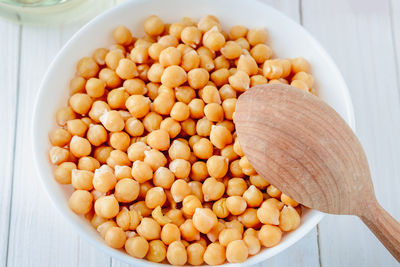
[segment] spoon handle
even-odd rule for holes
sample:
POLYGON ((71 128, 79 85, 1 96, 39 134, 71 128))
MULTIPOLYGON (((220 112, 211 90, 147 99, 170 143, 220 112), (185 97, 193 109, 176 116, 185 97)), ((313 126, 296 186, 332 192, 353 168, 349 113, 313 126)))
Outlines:
POLYGON ((400 223, 397 221, 383 208, 380 205, 377 201, 376 201, 367 208, 365 214, 361 215, 360 217, 362 220, 387 249, 399 263, 400 261, 400 223))

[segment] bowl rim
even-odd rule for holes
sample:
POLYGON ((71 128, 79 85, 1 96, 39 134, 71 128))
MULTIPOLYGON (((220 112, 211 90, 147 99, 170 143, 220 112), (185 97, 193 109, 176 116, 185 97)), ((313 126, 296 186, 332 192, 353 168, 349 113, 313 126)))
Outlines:
MULTIPOLYGON (((44 98, 45 91, 44 89, 50 78, 51 71, 58 63, 59 59, 65 52, 70 45, 72 43, 98 22, 111 13, 117 12, 127 6, 145 2, 145 0, 131 0, 113 7, 93 18, 72 35, 55 56, 48 67, 40 85, 35 101, 32 123, 33 134, 31 136, 32 150, 37 174, 40 178, 41 183, 55 208, 68 222, 74 229, 77 233, 92 245, 108 255, 109 256, 130 264, 134 263, 140 265, 166 265, 162 263, 156 263, 145 261, 132 257, 125 253, 121 254, 121 251, 114 249, 96 241, 84 228, 79 225, 79 217, 74 217, 68 216, 63 207, 57 200, 57 196, 55 192, 51 190, 50 185, 46 183, 44 176, 43 165, 38 158, 43 156, 39 151, 38 144, 34 141, 41 137, 39 128, 35 122, 39 120, 39 106, 44 98)), ((334 74, 340 82, 344 90, 342 92, 345 102, 346 120, 350 127, 355 131, 355 121, 354 110, 349 90, 343 77, 336 64, 328 53, 322 46, 303 26, 272 6, 260 0, 254 0, 254 1, 266 6, 274 13, 291 22, 292 25, 304 34, 325 57, 329 64, 331 64, 335 73, 334 74)), ((302 231, 288 239, 282 244, 277 252, 267 257, 261 257, 251 264, 259 263, 275 256, 297 242, 310 232, 322 219, 326 214, 316 210, 310 210, 311 214, 302 227, 302 231)), ((226 263, 220 266, 229 266, 233 265, 237 266, 239 264, 226 263)), ((258 255, 263 254, 261 251, 258 255)))

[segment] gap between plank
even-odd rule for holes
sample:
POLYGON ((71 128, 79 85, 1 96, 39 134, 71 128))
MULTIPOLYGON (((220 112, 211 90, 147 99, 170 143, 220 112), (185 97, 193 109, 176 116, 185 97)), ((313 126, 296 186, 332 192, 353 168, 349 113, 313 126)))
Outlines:
POLYGON ((390 28, 392 40, 393 51, 395 59, 394 65, 395 63, 396 77, 396 81, 397 89, 399 92, 399 104, 400 102, 400 78, 399 76, 400 74, 398 58, 398 53, 396 47, 396 42, 394 30, 394 16, 393 11, 392 0, 388 0, 389 12, 390 24, 390 28))
POLYGON ((8 224, 8 228, 6 253, 6 257, 5 261, 6 267, 8 266, 9 252, 10 236, 10 232, 12 209, 13 192, 15 168, 16 148, 17 135, 18 121, 19 115, 18 117, 19 103, 20 81, 21 58, 22 36, 22 32, 23 28, 22 25, 19 25, 18 30, 18 48, 17 71, 17 76, 16 97, 15 116, 14 129, 13 152, 12 160, 11 163, 12 167, 11 171, 10 194, 10 199, 8 224))

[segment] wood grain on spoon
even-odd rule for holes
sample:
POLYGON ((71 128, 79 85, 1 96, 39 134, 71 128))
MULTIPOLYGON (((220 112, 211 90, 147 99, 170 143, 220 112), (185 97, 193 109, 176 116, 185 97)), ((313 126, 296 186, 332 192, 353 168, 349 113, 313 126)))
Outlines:
POLYGON ((400 224, 393 218, 377 203, 370 174, 368 163, 363 148, 351 129, 335 110, 317 97, 300 89, 284 84, 271 84, 255 86, 239 97, 236 108, 234 119, 240 144, 245 154, 256 171, 274 185, 297 201, 308 207, 329 213, 338 214, 350 214, 359 216, 399 262, 400 260, 400 224))

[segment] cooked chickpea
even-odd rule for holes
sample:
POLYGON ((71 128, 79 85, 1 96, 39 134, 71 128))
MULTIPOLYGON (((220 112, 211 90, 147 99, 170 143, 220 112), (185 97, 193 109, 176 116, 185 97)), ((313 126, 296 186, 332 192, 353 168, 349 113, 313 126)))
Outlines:
POLYGON ((204 33, 203 38, 203 45, 213 51, 219 51, 225 44, 225 39, 224 35, 219 32, 217 27, 215 26, 211 28, 211 29, 204 33))
POLYGON ((190 162, 186 160, 177 158, 179 159, 177 159, 172 160, 169 165, 169 169, 173 172, 176 178, 183 179, 188 177, 190 172, 191 168, 190 162))
POLYGON ((239 92, 243 92, 250 88, 250 80, 249 76, 246 72, 239 70, 229 77, 229 83, 235 90, 239 92))
POLYGON ((280 213, 279 220, 279 226, 281 230, 286 232, 294 230, 300 225, 300 216, 296 210, 291 206, 285 206, 280 213))
POLYGON ((248 253, 249 255, 253 255, 257 254, 260 250, 261 249, 261 245, 259 240, 256 236, 248 235, 246 236, 244 236, 243 240, 245 243, 248 249, 248 253))
POLYGON ((184 214, 188 215, 193 216, 194 212, 195 212, 196 208, 202 208, 202 206, 201 202, 196 196, 192 195, 188 195, 183 199, 182 206, 182 210, 184 214))
POLYGON ((146 256, 146 259, 153 262, 161 262, 165 259, 167 250, 164 244, 161 240, 153 240, 149 242, 149 249, 146 256))
POLYGON ((260 226, 260 221, 257 216, 257 210, 253 208, 247 208, 239 217, 238 215, 238 220, 247 228, 255 227, 256 228, 260 226))
POLYGON ((308 61, 303 57, 297 57, 299 58, 294 58, 290 60, 291 64, 291 71, 292 73, 305 72, 309 73, 310 71, 310 65, 308 61))
MULTIPOLYGON (((67 130, 60 128, 59 128, 52 130, 49 134, 49 138, 52 145, 55 146, 63 147, 69 143, 71 139, 71 135, 67 130)), ((67 124, 69 122, 68 120, 67 124)))
POLYGON ((158 168, 166 165, 167 161, 167 160, 163 153, 155 149, 150 149, 152 150, 146 151, 144 153, 145 155, 144 162, 149 165, 152 169, 154 171, 158 169, 158 168))
POLYGON ((244 174, 240 166, 240 160, 235 160, 233 161, 232 161, 229 167, 230 173, 233 177, 244 177, 244 174))
POLYGON ((282 232, 279 227, 271 225, 263 225, 259 231, 258 236, 259 239, 262 245, 266 247, 272 247, 276 245, 280 242, 282 236, 282 232))
POLYGON ((269 185, 267 189, 267 191, 268 195, 275 198, 279 198, 281 195, 281 191, 274 186, 273 185, 269 185))
POLYGON ((210 140, 213 145, 220 149, 222 149, 227 145, 231 144, 232 142, 232 135, 228 129, 226 127, 222 126, 213 125, 211 128, 210 136, 210 140))
POLYGON ((92 150, 90 142, 86 139, 78 136, 73 136, 70 142, 70 150, 72 154, 76 157, 81 157, 88 156, 91 152, 92 150))
POLYGON ((125 178, 118 181, 115 186, 115 190, 114 194, 116 199, 120 202, 125 202, 125 203, 133 201, 138 198, 140 188, 139 183, 132 179, 128 178, 125 178))
POLYGON ((263 200, 263 196, 262 193, 256 186, 252 185, 243 193, 243 198, 245 199, 248 206, 251 207, 257 207, 261 204, 263 200))
POLYGON ((86 80, 82 77, 78 76, 79 77, 75 77, 72 79, 71 80, 69 84, 70 88, 70 91, 71 95, 78 93, 84 93, 85 89, 86 80))
POLYGON ((88 79, 85 86, 86 92, 90 97, 97 98, 103 96, 105 89, 106 84, 103 80, 96 78, 91 78, 89 79, 88 79))
POLYGON ((191 172, 189 176, 192 180, 197 181, 202 181, 209 177, 209 173, 208 172, 206 163, 201 161, 198 161, 192 164, 191 172))
POLYGON ((77 190, 72 193, 72 194, 69 199, 68 203, 71 210, 78 214, 85 214, 89 212, 92 208, 93 204, 93 195, 89 192, 85 190, 77 190))
POLYGON ((189 104, 192 99, 196 97, 196 93, 194 89, 188 86, 183 86, 175 88, 175 92, 174 92, 177 99, 177 100, 186 104, 189 104))
POLYGON ((200 43, 202 35, 201 31, 196 27, 194 26, 187 26, 189 27, 185 27, 181 32, 180 39, 181 37, 182 42, 193 47, 194 47, 200 43))
POLYGON ((239 38, 234 41, 236 42, 241 46, 243 50, 248 50, 250 49, 250 45, 247 39, 242 37, 239 38))
POLYGON ((104 112, 102 116, 101 114, 100 121, 107 130, 111 132, 118 132, 123 130, 125 126, 125 123, 123 119, 121 114, 117 111, 113 110, 112 111, 104 112))
POLYGON ((191 155, 190 147, 186 144, 183 142, 178 140, 174 140, 168 151, 169 155, 169 156, 172 160, 179 159, 189 160, 189 159, 191 155))
POLYGON ((200 233, 195 227, 192 219, 189 219, 187 220, 179 226, 180 231, 183 239, 189 241, 199 240, 200 238, 200 233))
POLYGON ((262 43, 255 45, 250 51, 251 56, 252 56, 257 63, 260 64, 264 63, 264 62, 272 57, 272 51, 270 47, 262 43))
POLYGON ((166 86, 172 88, 177 87, 181 85, 187 81, 187 75, 185 71, 182 67, 174 65, 167 67, 162 74, 161 79, 161 83, 166 86))
POLYGON ((105 234, 105 241, 107 245, 113 248, 117 248, 115 249, 121 248, 124 246, 126 239, 126 237, 125 233, 121 228, 117 227, 112 227, 108 229, 105 234))
POLYGON ((158 16, 154 15, 147 17, 146 20, 144 22, 144 29, 146 33, 152 36, 156 36, 161 34, 164 30, 164 26, 165 27, 163 22, 158 16))
POLYGON ((219 93, 223 101, 230 98, 236 98, 236 92, 229 84, 225 84, 219 89, 219 93))
POLYGON ((127 27, 121 25, 114 29, 113 34, 113 36, 116 42, 121 45, 129 45, 132 41, 132 35, 129 29, 125 28, 127 27))
POLYGON ((122 82, 121 78, 117 75, 113 69, 108 68, 104 68, 100 70, 99 75, 99 79, 103 80, 106 84, 107 88, 113 89, 118 87, 120 86, 122 82))
POLYGON ((203 258, 206 263, 210 265, 219 265, 224 263, 225 261, 226 256, 225 247, 220 244, 217 241, 216 243, 212 243, 208 245, 204 253, 204 254, 203 258))
POLYGON ((141 118, 143 117, 149 112, 150 108, 150 102, 149 98, 145 97, 142 95, 131 95, 126 101, 125 105, 134 118, 141 118))
POLYGON ((245 180, 241 178, 233 178, 229 179, 226 192, 228 196, 242 196, 245 192, 247 189, 247 184, 245 180))
POLYGON ((212 211, 211 209, 207 208, 196 208, 195 212, 193 216, 193 224, 195 228, 201 232, 201 233, 206 234, 218 223, 218 220, 216 216, 212 211))
POLYGON ((207 55, 200 55, 200 67, 204 69, 205 69, 210 72, 211 71, 215 68, 215 65, 212 57, 207 55))
POLYGON ((231 214, 236 215, 242 214, 246 209, 247 205, 247 204, 244 198, 240 196, 231 196, 227 198, 226 203, 227 208, 231 214))
POLYGON ((261 223, 266 224, 277 225, 279 224, 279 220, 280 212, 276 205, 274 205, 270 202, 264 201, 266 202, 263 202, 259 209, 257 211, 257 216, 261 223))
POLYGON ((83 170, 73 169, 71 172, 71 182, 72 186, 76 189, 89 191, 89 190, 93 189, 93 183, 92 185, 93 176, 93 172, 85 170, 83 170))
POLYGON ((229 34, 231 39, 235 40, 239 38, 245 37, 248 31, 246 27, 241 25, 234 25, 230 30, 229 34))
POLYGON ((228 170, 228 159, 222 156, 220 156, 214 155, 207 160, 207 168, 208 172, 212 177, 217 178, 221 178, 225 176, 228 170))
POLYGON ((171 117, 167 117, 162 121, 160 125, 160 129, 166 130, 171 138, 175 138, 181 131, 181 125, 171 117))
POLYGON ((204 111, 205 117, 209 120, 213 122, 218 122, 223 121, 224 117, 224 114, 223 109, 221 105, 217 103, 210 103, 205 106, 204 111))
POLYGON ((262 28, 252 28, 254 29, 250 29, 247 33, 247 39, 252 46, 254 46, 258 44, 265 43, 267 39, 267 32, 262 28))
POLYGON ((280 197, 281 200, 283 204, 294 207, 298 206, 299 203, 297 202, 287 195, 283 193, 282 193, 280 197))
POLYGON ((217 181, 214 177, 210 177, 205 180, 202 186, 202 190, 204 195, 204 200, 207 201, 213 200, 217 200, 221 198, 225 191, 225 185, 221 182, 217 181))
POLYGON ((80 119, 73 119, 75 120, 71 120, 67 121, 67 129, 70 134, 82 137, 85 135, 86 131, 88 128, 86 124, 80 119))
POLYGON ((230 65, 230 63, 225 57, 221 55, 221 56, 216 57, 214 60, 215 69, 217 70, 222 69, 229 69, 230 65))
POLYGON ((144 127, 143 123, 139 120, 135 118, 129 118, 125 123, 125 131, 132 136, 140 136, 142 135, 144 131, 144 127))
POLYGON ((119 211, 119 204, 114 195, 110 195, 106 196, 103 196, 97 199, 94 206, 96 214, 102 217, 107 219, 115 217, 118 213, 119 211))
POLYGON ((266 60, 263 65, 263 75, 267 78, 271 80, 272 79, 277 79, 283 77, 283 71, 284 71, 282 63, 280 60, 275 59, 273 60, 266 60))
POLYGON ((208 71, 202 68, 194 68, 189 71, 187 75, 188 82, 191 87, 195 89, 199 89, 204 87, 207 83, 209 79, 209 75, 208 71))
POLYGON ((58 165, 54 171, 54 177, 57 182, 61 184, 70 184, 71 182, 72 171, 75 169, 76 169, 76 164, 72 162, 63 162, 59 166, 58 165))
POLYGON ((244 156, 240 159, 239 164, 244 174, 249 175, 253 175, 257 173, 251 165, 246 156, 244 156))
POLYGON ((224 112, 224 117, 229 120, 233 120, 233 115, 235 111, 237 100, 236 98, 230 98, 223 101, 222 105, 224 112))
POLYGON ((205 247, 198 243, 192 243, 186 248, 187 252, 188 259, 188 263, 195 266, 200 265, 204 262, 203 257, 205 251, 205 247))
POLYGON ((56 113, 56 120, 58 124, 58 125, 63 126, 67 123, 68 120, 71 120, 76 118, 76 114, 72 108, 70 107, 63 107, 65 108, 60 108, 56 113))
POLYGON ((96 159, 102 164, 106 163, 107 160, 113 150, 111 147, 103 146, 99 146, 101 147, 97 147, 94 152, 94 158, 96 159))
POLYGON ((114 173, 117 180, 118 181, 125 178, 132 178, 131 171, 131 167, 127 166, 122 166, 116 165, 114 168, 114 173))
POLYGON ((191 193, 191 189, 186 181, 182 179, 177 179, 172 185, 170 191, 175 202, 179 202, 183 201, 183 199, 191 193))
POLYGON ((86 79, 91 78, 96 76, 99 71, 99 67, 94 60, 94 59, 87 57, 85 57, 80 60, 79 61, 77 65, 77 71, 78 75, 86 79))
POLYGON ((163 206, 166 200, 166 196, 164 191, 162 187, 151 187, 147 192, 145 200, 146 206, 150 208, 151 209, 153 209, 158 206, 163 206))
MULTIPOLYGON (((189 77, 189 75, 190 71, 199 67, 200 63, 200 57, 196 51, 194 49, 183 54, 182 59, 182 61, 181 65, 184 70, 188 72, 188 80, 191 80, 193 84, 194 83, 198 83, 201 82, 201 76, 189 77)), ((193 74, 190 75, 193 76, 193 74)))
POLYGON ((115 149, 121 150, 122 151, 126 151, 128 148, 130 144, 130 138, 128 134, 124 132, 115 132, 110 134, 110 138, 109 142, 111 146, 115 149))
POLYGON ((172 23, 169 28, 169 34, 179 39, 181 35, 182 30, 186 27, 185 26, 183 23, 177 22, 176 23, 172 23))
POLYGON ((144 237, 147 240, 151 240, 158 239, 160 238, 161 228, 160 226, 154 219, 146 217, 147 218, 143 218, 141 222, 137 228, 136 229, 137 233, 144 237))
POLYGON ((309 91, 309 88, 307 84, 302 80, 293 80, 290 85, 306 91, 309 91))
POLYGON ((175 177, 171 170, 165 167, 160 167, 154 172, 153 181, 154 185, 157 186, 161 187, 165 189, 170 189, 175 179, 175 177))
POLYGON ((134 179, 140 183, 142 183, 149 180, 153 178, 153 171, 151 167, 146 163, 142 161, 138 160, 137 160, 133 163, 132 168, 132 176, 134 179))
POLYGON ((251 55, 241 55, 238 60, 237 66, 237 70, 246 72, 249 76, 254 75, 258 73, 258 67, 257 63, 251 55))
POLYGON ((181 233, 177 225, 176 225, 172 223, 167 223, 162 227, 161 236, 161 240, 167 245, 171 244, 172 242, 181 240, 181 233))
POLYGON ((200 140, 193 145, 193 151, 196 157, 203 159, 207 159, 211 157, 213 154, 213 146, 211 142, 206 138, 201 138, 200 140))
POLYGON ((104 165, 98 169, 96 169, 93 178, 93 185, 96 190, 100 192, 105 193, 114 188, 116 184, 117 181, 113 172, 113 170, 106 165, 104 165))
POLYGON ((86 114, 88 113, 92 105, 92 101, 93 102, 90 96, 86 94, 82 93, 79 93, 72 95, 69 100, 69 103, 72 109, 77 113, 82 114, 80 115, 86 114))
POLYGON ((176 102, 172 108, 170 115, 172 119, 173 119, 177 121, 183 121, 189 118, 190 114, 190 111, 189 106, 182 102, 176 102))
POLYGON ((182 56, 181 57, 181 52, 175 47, 168 47, 161 51, 161 52, 159 56, 159 61, 162 66, 167 67, 173 65, 180 65, 182 56))
POLYGON ((235 240, 228 244, 226 250, 226 257, 228 262, 233 263, 240 263, 245 261, 248 257, 248 248, 243 240, 235 240))
POLYGON ((114 150, 110 152, 109 156, 106 161, 106 162, 109 166, 113 168, 117 165, 123 166, 126 165, 130 165, 131 163, 129 160, 128 156, 125 152, 118 150, 114 150))
POLYGON ((214 103, 221 104, 221 100, 218 89, 214 86, 208 85, 203 88, 202 98, 203 100, 206 104, 214 103))
POLYGON ((150 150, 150 146, 149 148, 145 143, 141 142, 136 142, 131 144, 127 151, 129 160, 135 162, 133 161, 139 160, 143 161, 145 157, 145 153, 143 152, 150 150))
MULTIPOLYGON (((133 63, 141 64, 145 63, 148 59, 149 55, 149 49, 151 46, 150 47, 144 46, 136 46, 131 50, 130 54, 130 58, 133 63)), ((130 65, 129 69, 127 67, 127 70, 133 70, 134 71, 126 72, 125 71, 125 75, 130 77, 134 76, 138 76, 139 72, 137 67, 135 72, 134 69, 136 68, 132 68, 133 65, 129 63, 130 65)), ((122 77, 120 74, 119 76, 122 78, 122 77)))
POLYGON ((136 258, 144 258, 146 255, 149 249, 149 244, 146 239, 141 236, 136 236, 128 239, 125 244, 125 249, 129 255, 130 255, 136 258))

